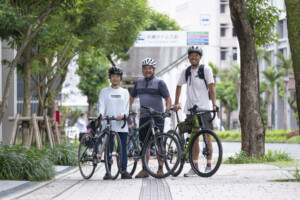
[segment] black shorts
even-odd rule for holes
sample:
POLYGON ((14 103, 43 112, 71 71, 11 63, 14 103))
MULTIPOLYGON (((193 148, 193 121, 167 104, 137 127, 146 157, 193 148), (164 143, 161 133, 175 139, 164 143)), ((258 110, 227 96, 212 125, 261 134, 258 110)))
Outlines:
MULTIPOLYGON (((139 141, 143 143, 141 144, 144 144, 148 141, 145 141, 150 124, 146 126, 139 130, 139 141)), ((164 127, 164 118, 160 117, 154 117, 155 124, 159 129, 161 133, 163 133, 164 127)), ((146 118, 141 118, 139 123, 139 127, 140 127, 144 124, 148 122, 150 119, 150 117, 144 117, 146 118)), ((152 131, 151 134, 149 138, 147 139, 149 140, 152 134, 152 131)))
MULTIPOLYGON (((204 122, 205 129, 213 130, 214 128, 213 129, 213 125, 212 121, 210 122, 208 121, 212 119, 211 114, 212 113, 205 113, 201 114, 201 115, 204 122)), ((201 126, 202 126, 200 118, 200 116, 198 116, 198 119, 201 126)), ((188 118, 190 115, 185 116, 188 118)))

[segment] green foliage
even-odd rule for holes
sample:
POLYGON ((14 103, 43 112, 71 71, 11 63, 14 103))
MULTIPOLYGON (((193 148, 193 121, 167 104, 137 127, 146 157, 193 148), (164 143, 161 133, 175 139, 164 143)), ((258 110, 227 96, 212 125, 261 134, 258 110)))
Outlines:
POLYGON ((269 0, 246 0, 247 12, 247 16, 250 22, 255 34, 255 40, 256 44, 260 46, 269 44, 273 42, 278 42, 279 34, 278 34, 272 30, 276 30, 276 25, 279 20, 279 15, 282 11, 273 6, 268 5, 269 0))
POLYGON ((265 163, 279 161, 289 161, 293 160, 289 155, 288 153, 275 150, 276 151, 271 151, 269 150, 265 155, 257 158, 258 157, 248 157, 244 151, 240 151, 239 153, 235 153, 234 156, 229 157, 228 159, 223 162, 226 164, 236 164, 255 163, 265 163))
POLYGON ((97 103, 99 97, 99 93, 102 88, 107 86, 109 82, 108 79, 108 69, 110 66, 110 64, 105 56, 103 56, 101 51, 93 48, 79 55, 79 57, 77 61, 79 67, 77 71, 76 70, 77 76, 78 74, 80 78, 80 82, 77 86, 81 91, 82 93, 88 97, 88 102, 91 103, 89 102, 97 103))
POLYGON ((15 146, 11 148, 4 146, 0 145, 0 179, 17 180, 21 180, 38 181, 47 180, 53 178, 55 174, 55 171, 53 167, 53 163, 43 154, 35 148, 25 148, 21 146, 15 146))
POLYGON ((74 166, 78 165, 77 164, 77 150, 78 146, 74 144, 68 143, 62 143, 61 145, 57 145, 53 148, 48 147, 50 146, 45 147, 41 150, 43 154, 45 154, 51 162, 55 165, 74 166))
POLYGON ((59 109, 61 113, 62 118, 61 120, 63 125, 72 126, 74 126, 77 121, 77 120, 82 112, 82 111, 76 108, 75 110, 70 109, 70 107, 66 106, 59 106, 59 109), (67 122, 67 124, 64 123, 67 122))
POLYGON ((147 31, 151 31, 155 30, 159 31, 164 30, 181 30, 180 26, 179 26, 175 20, 171 19, 170 18, 170 17, 165 14, 162 14, 153 10, 150 13, 150 18, 149 16, 150 23, 149 21, 150 25, 148 28, 146 28, 147 31))
MULTIPOLYGON (((300 136, 295 136, 291 138, 289 138, 285 137, 292 131, 290 130, 267 130, 265 134, 265 138, 266 142, 278 142, 299 143, 300 141, 300 136)), ((217 134, 222 141, 241 141, 241 132, 237 131, 233 131, 227 130, 225 131, 217 131, 216 130, 217 134)))
POLYGON ((64 143, 65 144, 58 145, 51 149, 49 146, 43 147, 40 151, 34 147, 26 148, 20 145, 16 145, 11 147, 0 145, 0 180, 19 180, 40 181, 49 180, 55 176, 55 170, 53 165, 77 166, 77 146, 72 144, 64 143))

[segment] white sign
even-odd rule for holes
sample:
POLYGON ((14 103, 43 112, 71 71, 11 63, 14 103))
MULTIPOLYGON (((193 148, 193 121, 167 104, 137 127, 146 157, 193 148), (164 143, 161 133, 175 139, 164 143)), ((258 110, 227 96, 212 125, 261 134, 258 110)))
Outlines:
POLYGON ((153 47, 172 46, 186 46, 186 31, 143 31, 139 33, 141 34, 140 35, 134 46, 137 47, 153 47))
POLYGON ((210 15, 208 14, 202 14, 204 15, 200 15, 200 24, 203 25, 209 25, 210 23, 210 15))

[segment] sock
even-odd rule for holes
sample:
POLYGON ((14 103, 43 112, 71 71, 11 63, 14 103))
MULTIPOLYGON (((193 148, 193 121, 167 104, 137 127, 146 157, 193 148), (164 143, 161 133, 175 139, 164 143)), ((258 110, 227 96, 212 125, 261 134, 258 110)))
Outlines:
POLYGON ((163 166, 161 165, 159 165, 158 168, 158 170, 163 170, 163 166))
POLYGON ((198 160, 193 160, 194 165, 198 170, 198 160))
POLYGON ((207 160, 207 167, 211 167, 211 164, 212 160, 207 160))

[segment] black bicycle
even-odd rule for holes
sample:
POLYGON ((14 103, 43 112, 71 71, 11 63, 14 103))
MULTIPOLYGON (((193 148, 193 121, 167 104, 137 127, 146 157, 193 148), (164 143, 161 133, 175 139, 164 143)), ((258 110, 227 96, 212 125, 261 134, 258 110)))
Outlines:
MULTIPOLYGON (((120 172, 122 157, 122 150, 121 141, 118 134, 111 130, 111 126, 110 122, 117 119, 110 117, 105 117, 106 122, 106 126, 101 132, 99 129, 101 122, 101 115, 96 118, 89 118, 91 127, 91 132, 84 134, 80 141, 78 152, 78 163, 81 174, 83 178, 88 179, 92 177, 96 168, 98 163, 104 162, 107 173, 111 179, 116 179, 120 172)), ((123 118, 124 123, 123 128, 126 124, 126 120, 127 119, 123 118)))
POLYGON ((154 116, 163 116, 164 118, 164 113, 158 112, 149 107, 141 106, 149 112, 150 116, 150 120, 138 128, 134 128, 134 132, 132 135, 128 135, 127 147, 128 157, 127 170, 132 176, 136 169, 138 161, 142 158, 144 165, 144 169, 152 176, 156 178, 164 178, 172 174, 179 164, 181 157, 181 150, 180 145, 176 138, 172 135, 160 132, 154 121, 154 116), (138 134, 139 130, 149 125, 150 125, 146 136, 145 141, 149 141, 145 144, 141 144, 142 147, 140 147, 138 139, 138 134), (167 172, 166 169, 162 174, 158 173, 158 164, 168 164, 167 172), (156 159, 150 158, 148 163, 147 160, 148 151, 152 152, 156 157, 156 159))
POLYGON ((178 176, 181 172, 185 163, 185 162, 189 162, 191 166, 195 173, 202 177, 209 177, 216 173, 220 166, 222 161, 222 157, 223 153, 221 141, 215 132, 211 130, 205 128, 204 124, 203 115, 206 113, 213 113, 213 116, 209 122, 211 122, 214 120, 217 111, 213 110, 206 110, 200 109, 195 105, 194 107, 188 110, 190 113, 189 117, 183 122, 179 122, 178 114, 176 111, 176 116, 178 124, 174 130, 169 130, 168 133, 175 136, 180 142, 182 153, 181 161, 179 167, 171 174, 174 176, 178 176), (195 150, 193 147, 196 145, 195 150), (194 162, 196 160, 199 162, 194 162))

